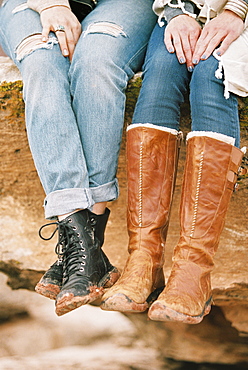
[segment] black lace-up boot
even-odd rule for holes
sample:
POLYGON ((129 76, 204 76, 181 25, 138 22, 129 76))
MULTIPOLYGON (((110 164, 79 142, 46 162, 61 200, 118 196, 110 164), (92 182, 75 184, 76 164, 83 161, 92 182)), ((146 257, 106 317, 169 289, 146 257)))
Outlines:
POLYGON ((44 240, 50 240, 55 234, 58 230, 58 242, 55 248, 55 252, 58 256, 57 261, 52 265, 50 267, 41 278, 39 282, 36 284, 35 289, 36 292, 48 298, 55 300, 60 291, 62 286, 63 272, 63 252, 65 240, 63 224, 59 222, 54 222, 43 225, 39 231, 39 236, 44 240), (57 225, 57 227, 49 238, 42 237, 42 231, 46 226, 57 225))
POLYGON ((81 210, 69 216, 60 223, 60 227, 64 227, 64 233, 66 241, 63 250, 63 275, 62 288, 56 299, 56 314, 60 316, 80 306, 94 301, 101 297, 104 293, 104 285, 111 280, 114 281, 118 278, 118 271, 109 272, 107 265, 100 246, 99 239, 95 237, 91 219, 92 214, 87 210, 81 210))
POLYGON ((63 272, 62 259, 60 260, 58 259, 54 264, 50 266, 50 267, 41 278, 39 282, 36 284, 35 289, 36 292, 48 298, 53 299, 55 300, 61 289, 62 283, 63 272))
MULTIPOLYGON (((55 300, 61 289, 62 285, 63 273, 63 269, 62 256, 60 252, 63 248, 64 240, 64 236, 63 227, 58 221, 57 226, 58 224, 59 240, 56 247, 56 252, 58 255, 58 260, 50 267, 37 284, 35 288, 36 292, 44 296, 55 300)), ((104 234, 106 226, 109 216, 110 212, 108 208, 106 208, 105 213, 101 215, 97 215, 89 211, 90 222, 93 229, 95 239, 97 239, 99 243, 100 247, 102 247, 104 240, 104 234)), ((104 286, 105 288, 112 286, 119 277, 119 273, 116 267, 113 266, 109 261, 105 253, 101 250, 103 260, 104 260, 106 267, 107 274, 105 275, 106 279, 106 282, 104 286)), ((41 230, 40 235, 43 240, 48 240, 41 236, 41 230)), ((45 224, 41 229, 45 226, 45 224)))
MULTIPOLYGON (((93 229, 95 240, 97 240, 101 248, 103 246, 104 242, 104 235, 106 227, 107 222, 109 217, 110 211, 107 207, 105 213, 101 215, 97 215, 89 211, 89 214, 91 225, 93 229)), ((108 288, 112 286, 117 280, 119 278, 120 274, 116 267, 111 264, 108 258, 105 253, 101 250, 102 256, 106 269, 107 272, 105 276, 106 281, 104 282, 102 281, 104 288, 108 288)))

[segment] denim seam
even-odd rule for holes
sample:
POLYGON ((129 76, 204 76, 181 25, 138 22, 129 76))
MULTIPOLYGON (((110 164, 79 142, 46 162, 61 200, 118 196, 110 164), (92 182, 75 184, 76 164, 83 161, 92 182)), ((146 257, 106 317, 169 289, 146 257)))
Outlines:
POLYGON ((130 65, 131 65, 132 61, 136 59, 134 58, 137 58, 138 55, 142 53, 143 50, 146 50, 148 43, 147 43, 139 49, 129 60, 126 64, 124 68, 126 71, 126 67, 130 68, 128 69, 132 71, 132 75, 130 75, 130 78, 132 78, 136 72, 134 72, 130 65))

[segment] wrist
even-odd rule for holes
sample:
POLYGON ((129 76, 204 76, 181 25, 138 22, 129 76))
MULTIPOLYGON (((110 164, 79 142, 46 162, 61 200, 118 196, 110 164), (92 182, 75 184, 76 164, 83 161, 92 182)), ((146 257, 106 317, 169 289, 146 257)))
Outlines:
POLYGON ((247 14, 248 6, 246 2, 242 0, 228 0, 224 8, 224 10, 228 10, 231 11, 237 15, 244 21, 245 18, 247 14))
POLYGON ((39 14, 41 14, 44 12, 42 11, 48 10, 52 8, 59 7, 59 8, 63 7, 68 9, 71 10, 71 8, 67 6, 63 5, 53 5, 45 7, 41 9, 40 8, 39 14))
POLYGON ((57 6, 63 6, 68 8, 69 10, 70 8, 69 1, 67 0, 29 0, 27 1, 28 7, 37 12, 40 14, 43 11, 49 8, 51 8, 57 6))
POLYGON ((179 3, 175 0, 172 0, 171 3, 164 6, 164 13, 166 21, 169 23, 171 19, 176 17, 177 16, 185 14, 191 16, 195 18, 194 11, 195 7, 193 3, 191 1, 187 1, 183 3, 183 6, 178 4, 179 3))

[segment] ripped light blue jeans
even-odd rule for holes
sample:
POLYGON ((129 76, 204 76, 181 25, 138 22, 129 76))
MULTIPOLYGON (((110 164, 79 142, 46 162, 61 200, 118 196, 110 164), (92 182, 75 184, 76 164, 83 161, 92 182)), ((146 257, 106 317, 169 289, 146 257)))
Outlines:
POLYGON ((239 148, 240 136, 240 132, 237 97, 233 94, 226 100, 224 96, 224 87, 223 80, 215 78, 215 72, 218 68, 218 62, 216 58, 212 56, 196 65, 192 73, 187 70, 186 64, 180 64, 175 54, 169 53, 164 44, 164 33, 165 27, 161 27, 157 24, 154 29, 148 46, 143 75, 143 82, 133 118, 133 123, 149 123, 173 129, 179 130, 180 116, 180 107, 183 102, 188 88, 190 92, 189 96, 192 122, 191 127, 192 131, 210 131, 226 135, 235 138, 235 145, 239 148))
POLYGON ((41 42, 40 34, 42 30, 39 14, 28 8, 18 6, 26 2, 22 0, 5 0, 0 9, 0 42, 4 50, 14 61, 21 72, 24 86, 23 93, 26 112, 26 124, 29 143, 37 171, 46 194, 44 205, 46 218, 52 218, 78 209, 91 208, 94 203, 109 201, 116 199, 118 195, 118 183, 116 175, 120 145, 122 137, 125 103, 125 91, 128 81, 141 68, 149 38, 157 19, 152 11, 152 0, 99 0, 98 5, 82 22, 83 32, 77 44, 72 62, 62 56, 55 34, 51 32, 49 40, 46 44, 41 42))

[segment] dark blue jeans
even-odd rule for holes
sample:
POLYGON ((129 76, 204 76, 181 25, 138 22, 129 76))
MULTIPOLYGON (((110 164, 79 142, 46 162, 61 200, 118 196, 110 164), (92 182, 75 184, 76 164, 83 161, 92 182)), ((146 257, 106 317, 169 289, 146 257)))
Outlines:
POLYGON ((189 88, 189 94, 192 123, 191 131, 209 131, 223 134, 235 138, 235 145, 239 147, 240 136, 239 127, 238 106, 237 97, 233 94, 226 100, 224 96, 224 89, 223 80, 215 78, 215 72, 218 67, 218 61, 212 56, 196 65, 192 73, 188 72, 186 64, 180 64, 175 53, 171 54, 167 50, 164 43, 164 35, 165 27, 161 27, 156 25, 152 34, 149 44, 143 70, 143 82, 133 118, 133 123, 149 123, 174 129, 179 130, 180 106, 184 100, 186 92, 189 88))

